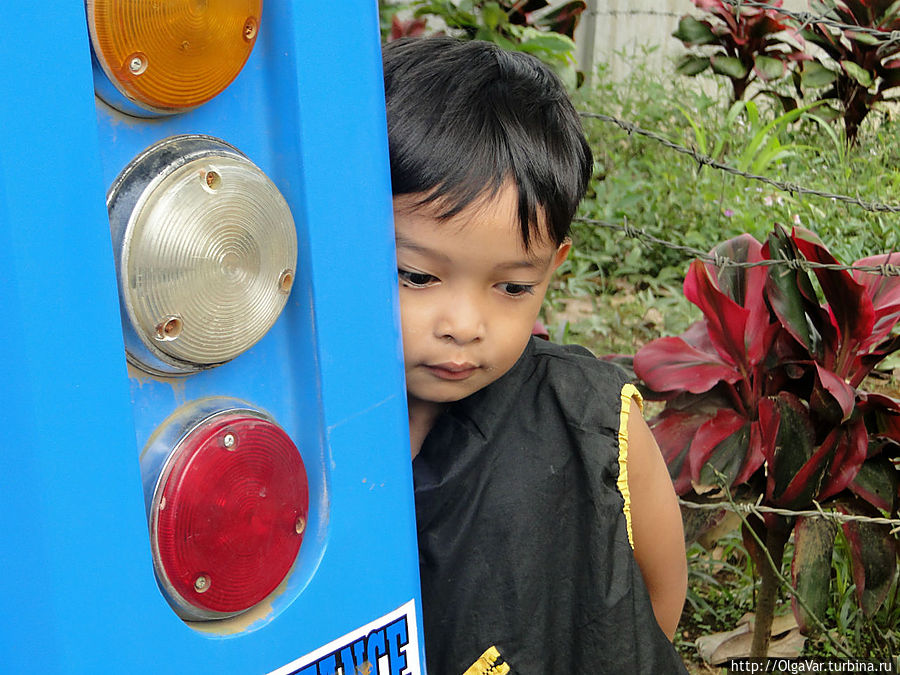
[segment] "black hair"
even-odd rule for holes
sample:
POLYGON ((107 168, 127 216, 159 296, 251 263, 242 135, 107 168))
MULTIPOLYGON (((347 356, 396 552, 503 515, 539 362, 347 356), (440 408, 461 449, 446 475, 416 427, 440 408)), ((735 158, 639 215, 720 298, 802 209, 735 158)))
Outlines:
POLYGON ((440 218, 451 218, 477 199, 495 194, 507 180, 513 179, 518 192, 518 214, 523 242, 527 250, 532 236, 541 237, 538 210, 545 215, 550 238, 557 244, 563 243, 591 175, 592 157, 577 115, 558 76, 547 66, 529 54, 504 50, 492 43, 441 36, 396 40, 383 47, 385 86, 392 187, 393 195, 424 194, 421 204, 436 203, 441 209, 440 218))

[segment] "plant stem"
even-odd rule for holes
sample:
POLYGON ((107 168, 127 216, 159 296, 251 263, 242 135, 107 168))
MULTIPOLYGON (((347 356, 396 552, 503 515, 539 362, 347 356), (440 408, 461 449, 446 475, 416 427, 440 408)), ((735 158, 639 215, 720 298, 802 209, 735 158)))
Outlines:
MULTIPOLYGON (((855 657, 851 652, 832 636, 822 621, 809 607, 802 595, 798 594, 788 580, 778 572, 775 576, 777 580, 785 590, 789 593, 801 604, 823 635, 836 650, 847 658, 855 657)), ((739 517, 743 525, 760 547, 769 564, 769 568, 773 570, 779 569, 758 533, 754 529, 742 511, 738 509, 724 475, 716 470, 716 475, 725 497, 732 509, 739 517)), ((761 514, 758 514, 762 518, 761 514)))
POLYGON ((780 569, 775 569, 776 562, 782 560, 784 549, 792 529, 782 516, 774 516, 772 525, 767 528, 766 534, 765 547, 768 552, 768 564, 762 564, 759 569, 761 580, 757 604, 753 638, 751 646, 750 657, 765 657, 767 653, 779 585, 780 569))

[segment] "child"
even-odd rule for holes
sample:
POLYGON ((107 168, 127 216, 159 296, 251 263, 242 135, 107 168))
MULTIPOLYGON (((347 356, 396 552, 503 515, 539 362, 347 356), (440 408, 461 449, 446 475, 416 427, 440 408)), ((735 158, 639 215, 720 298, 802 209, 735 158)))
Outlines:
POLYGON ((574 110, 556 76, 535 58, 488 44, 441 37, 392 42, 384 47, 384 64, 404 352, 414 473, 427 665, 429 675, 475 673, 652 675, 686 672, 670 642, 686 595, 686 563, 679 510, 667 469, 639 410, 640 398, 621 371, 577 347, 563 347, 529 336, 553 272, 567 258, 569 225, 590 177, 592 158, 574 110))

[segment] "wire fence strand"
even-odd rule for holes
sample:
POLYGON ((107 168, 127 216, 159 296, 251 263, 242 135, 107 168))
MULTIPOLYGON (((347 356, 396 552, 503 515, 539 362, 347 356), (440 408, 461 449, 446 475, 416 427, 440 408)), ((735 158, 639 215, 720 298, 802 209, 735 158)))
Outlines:
POLYGON ((696 150, 674 142, 659 133, 643 129, 637 125, 606 114, 588 111, 579 111, 580 117, 596 119, 616 125, 631 135, 635 134, 649 138, 672 150, 692 157, 697 163, 699 167, 708 166, 736 176, 763 183, 789 194, 809 195, 855 205, 867 211, 874 212, 900 213, 900 205, 892 205, 807 187, 795 183, 780 181, 764 176, 743 171, 701 153, 696 150))
MULTIPOLYGON (((651 235, 644 230, 630 224, 626 221, 620 224, 586 217, 576 217, 575 221, 621 232, 627 236, 647 243, 686 253, 696 258, 720 267, 750 268, 764 266, 768 267, 782 266, 797 270, 810 271, 822 269, 853 272, 854 271, 885 276, 900 276, 900 264, 884 263, 877 265, 858 265, 834 263, 823 263, 801 259, 784 258, 768 259, 757 261, 737 261, 726 256, 702 251, 694 247, 676 243, 651 235)), ((896 257, 900 262, 900 253, 896 257)))
POLYGON ((814 501, 815 510, 793 510, 768 506, 761 504, 762 494, 756 502, 721 502, 699 503, 679 498, 679 503, 686 508, 694 510, 709 511, 720 511, 724 510, 736 513, 754 515, 760 518, 766 513, 781 515, 789 517, 818 517, 836 522, 840 524, 854 522, 891 526, 891 535, 900 532, 900 520, 883 517, 873 517, 856 514, 847 514, 836 511, 823 509, 819 503, 814 501))
POLYGON ((893 44, 900 43, 900 31, 885 31, 877 28, 846 23, 832 17, 828 13, 795 11, 776 6, 770 3, 751 0, 723 0, 724 4, 730 5, 739 11, 743 8, 770 10, 780 15, 791 19, 797 22, 800 31, 814 24, 825 26, 832 28, 842 33, 848 31, 858 34, 865 34, 885 44, 893 44))

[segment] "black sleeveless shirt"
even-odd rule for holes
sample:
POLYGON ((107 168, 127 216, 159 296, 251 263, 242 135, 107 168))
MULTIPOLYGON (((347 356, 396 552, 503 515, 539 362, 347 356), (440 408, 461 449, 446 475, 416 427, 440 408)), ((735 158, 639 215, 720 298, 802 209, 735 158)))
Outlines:
POLYGON ((576 346, 559 346, 533 337, 511 371, 484 389, 449 406, 434 425, 413 463, 426 655, 429 675, 455 675, 489 673, 521 675, 655 675, 687 672, 675 650, 657 624, 643 579, 633 556, 626 513, 627 482, 620 480, 620 447, 627 442, 621 397, 627 382, 624 372, 576 346))

